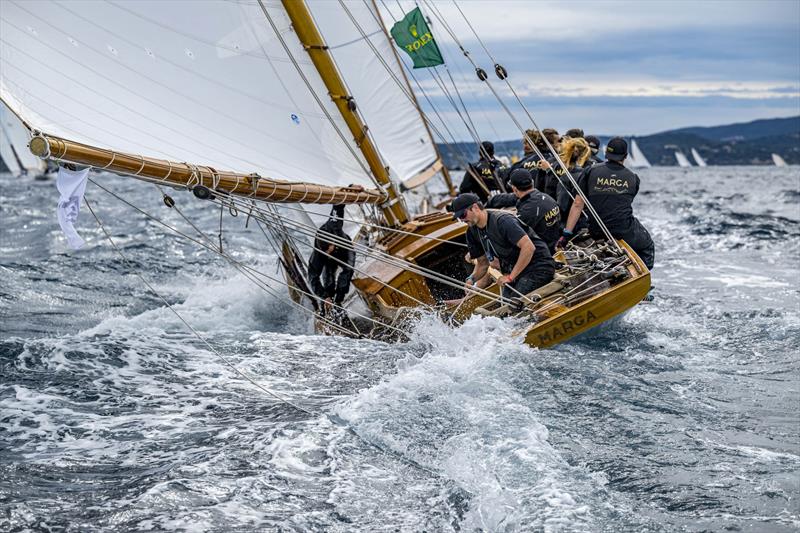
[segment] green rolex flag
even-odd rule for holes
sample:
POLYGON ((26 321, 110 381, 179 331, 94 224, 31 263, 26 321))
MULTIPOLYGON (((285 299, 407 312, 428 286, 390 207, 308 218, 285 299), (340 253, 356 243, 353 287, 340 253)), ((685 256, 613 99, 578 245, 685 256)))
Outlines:
POLYGON ((444 60, 421 11, 418 6, 392 27, 391 34, 397 44, 409 54, 413 61, 414 68, 426 68, 444 64, 444 60))

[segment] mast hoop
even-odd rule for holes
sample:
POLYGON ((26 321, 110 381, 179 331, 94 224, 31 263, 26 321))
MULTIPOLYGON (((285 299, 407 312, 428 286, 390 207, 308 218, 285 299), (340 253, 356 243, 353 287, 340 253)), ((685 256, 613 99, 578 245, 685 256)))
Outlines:
POLYGON ((134 176, 138 176, 143 170, 145 166, 145 161, 144 156, 140 154, 139 156, 141 160, 141 165, 137 172, 132 175, 134 176))
POLYGON ((184 162, 185 165, 190 168, 191 172, 190 178, 186 183, 186 188, 191 189, 195 186, 200 184, 200 179, 198 170, 196 166, 188 162, 184 162))
POLYGON ((303 203, 307 196, 309 192, 308 185, 304 183, 303 185, 304 187, 304 194, 300 200, 298 200, 298 203, 303 203))
POLYGON ((172 162, 169 160, 167 160, 168 166, 168 171, 166 175, 161 179, 162 182, 167 180, 171 174, 173 170, 172 162))
POLYGON ((111 154, 111 158, 108 164, 107 164, 103 167, 100 168, 104 170, 106 169, 112 165, 113 165, 117 154, 115 151, 112 151, 111 154))

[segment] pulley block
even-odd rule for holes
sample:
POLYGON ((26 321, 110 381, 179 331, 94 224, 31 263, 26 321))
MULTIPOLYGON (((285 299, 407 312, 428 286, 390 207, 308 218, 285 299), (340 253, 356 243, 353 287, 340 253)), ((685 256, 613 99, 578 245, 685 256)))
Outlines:
POLYGON ((192 190, 193 194, 199 199, 206 200, 214 200, 215 196, 212 190, 202 185, 196 185, 192 190))

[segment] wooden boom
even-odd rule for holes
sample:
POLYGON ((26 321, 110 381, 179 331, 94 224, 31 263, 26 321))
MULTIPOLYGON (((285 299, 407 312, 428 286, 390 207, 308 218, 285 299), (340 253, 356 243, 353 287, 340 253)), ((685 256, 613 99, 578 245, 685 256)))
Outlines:
POLYGON ((278 203, 341 204, 380 204, 386 201, 388 194, 376 189, 365 189, 359 186, 349 187, 334 187, 302 182, 292 182, 263 177, 256 174, 246 174, 229 171, 219 171, 211 167, 151 158, 98 148, 38 132, 31 140, 29 146, 31 152, 38 157, 70 162, 112 172, 129 175, 137 178, 191 189, 200 185, 212 190, 219 190, 238 196, 278 203))

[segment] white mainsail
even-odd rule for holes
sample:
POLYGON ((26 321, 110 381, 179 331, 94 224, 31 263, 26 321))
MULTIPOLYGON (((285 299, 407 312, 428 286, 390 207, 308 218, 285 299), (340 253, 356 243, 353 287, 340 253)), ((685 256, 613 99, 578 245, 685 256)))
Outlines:
POLYGON ((405 182, 431 168, 439 159, 434 143, 411 96, 413 93, 404 76, 403 67, 398 61, 373 3, 361 0, 345 0, 344 7, 338 2, 325 1, 307 2, 320 32, 323 36, 348 88, 355 97, 359 110, 368 125, 377 146, 392 175, 405 182), (369 43, 363 38, 362 32, 367 35, 369 43))
POLYGON ((634 139, 632 139, 631 142, 628 165, 627 166, 634 168, 647 168, 652 167, 650 163, 643 153, 634 139))
POLYGON ((675 155, 676 159, 680 167, 692 167, 691 163, 690 162, 686 156, 681 152, 676 150, 675 155))
POLYGON ((0 103, 0 124, 2 125, 3 147, 2 155, 4 160, 15 175, 25 174, 36 175, 44 174, 46 167, 45 163, 31 153, 27 146, 30 139, 29 131, 6 106, 0 103))
POLYGON ((691 153, 694 160, 699 167, 706 167, 707 165, 706 161, 702 158, 695 148, 691 148, 691 153))
POLYGON ((775 166, 782 167, 788 166, 787 165, 787 164, 783 158, 779 155, 772 152, 771 156, 775 166))
MULTIPOLYGON (((57 136, 102 148, 278 178, 341 186, 352 184, 374 186, 365 160, 279 3, 265 3, 268 16, 275 22, 280 40, 258 3, 209 1, 188 5, 184 2, 170 0, 102 3, 81 0, 67 3, 47 2, 25 3, 4 2, 0 22, 1 46, 0 97, 33 128, 57 136)), ((310 4, 322 32, 343 62, 356 46, 362 54, 362 79, 347 80, 357 105, 392 174, 401 180, 419 173, 437 157, 417 111, 371 52, 365 53, 361 36, 349 20, 347 30, 341 17, 330 21, 327 2, 310 4)), ((371 24, 373 42, 380 43, 387 63, 399 67, 377 22, 371 24)), ((352 11, 365 25, 374 18, 364 4, 352 2, 352 11)))

